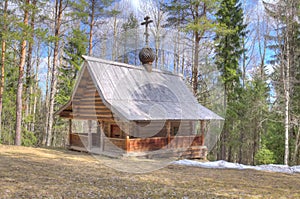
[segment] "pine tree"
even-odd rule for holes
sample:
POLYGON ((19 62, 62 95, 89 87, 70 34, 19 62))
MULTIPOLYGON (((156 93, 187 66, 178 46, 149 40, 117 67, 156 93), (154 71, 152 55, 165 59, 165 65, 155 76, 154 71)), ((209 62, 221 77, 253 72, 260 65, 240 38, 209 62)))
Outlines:
MULTIPOLYGON (((133 63, 135 62, 131 60, 129 56, 129 52, 128 52, 127 48, 129 44, 128 39, 131 38, 136 38, 136 35, 133 35, 137 32, 132 30, 136 30, 138 27, 139 26, 137 18, 135 17, 133 13, 130 13, 129 17, 126 22, 122 24, 122 28, 124 32, 124 35, 122 39, 124 41, 123 46, 123 53, 122 62, 127 63, 133 63)), ((136 60, 137 56, 138 56, 136 50, 134 53, 134 60, 136 60)), ((137 40, 132 40, 135 41, 137 40)))
POLYGON ((240 82, 239 82, 241 75, 239 68, 239 62, 244 51, 243 46, 243 39, 246 34, 246 26, 243 21, 243 11, 240 3, 236 0, 222 0, 220 8, 216 15, 217 17, 217 23, 228 31, 218 32, 215 38, 216 46, 216 57, 215 55, 216 64, 221 73, 221 77, 224 84, 224 106, 227 110, 226 121, 221 136, 219 156, 218 159, 226 159, 226 155, 230 161, 231 153, 231 148, 226 146, 228 142, 229 136, 229 130, 232 125, 231 116, 230 113, 231 107, 229 107, 237 97, 238 93, 238 89, 235 89, 240 87, 240 82))
POLYGON ((59 68, 58 87, 59 92, 57 94, 56 98, 56 102, 61 106, 65 104, 69 100, 76 79, 81 66, 83 62, 82 55, 86 54, 86 50, 88 46, 88 42, 86 34, 81 30, 78 28, 74 28, 70 34, 69 38, 68 36, 68 41, 64 48, 64 62, 65 64, 61 67, 59 68))
POLYGON ((23 6, 24 13, 23 26, 23 37, 21 42, 20 51, 19 73, 19 74, 17 90, 16 107, 16 114, 15 141, 15 145, 21 145, 21 137, 22 117, 22 104, 23 88, 24 68, 26 56, 27 34, 27 30, 29 14, 29 7, 30 2, 29 0, 25 0, 23 6))
POLYGON ((6 37, 8 36, 7 33, 7 27, 8 19, 7 21, 8 7, 8 0, 5 0, 3 10, 2 27, 3 29, 1 33, 1 38, 2 42, 1 49, 1 70, 0 89, 0 142, 1 144, 2 130, 2 117, 3 101, 3 97, 5 78, 5 69, 6 51, 6 37))
POLYGON ((178 30, 189 32, 192 36, 194 41, 192 74, 192 85, 194 94, 197 95, 198 91, 199 59, 200 43, 207 35, 207 33, 211 31, 215 31, 218 27, 214 21, 214 17, 210 17, 210 15, 214 15, 218 7, 219 0, 201 0, 203 1, 195 0, 179 1, 175 0, 171 0, 163 4, 164 9, 168 12, 169 16, 167 20, 168 22, 168 26, 176 27, 180 29, 178 30))

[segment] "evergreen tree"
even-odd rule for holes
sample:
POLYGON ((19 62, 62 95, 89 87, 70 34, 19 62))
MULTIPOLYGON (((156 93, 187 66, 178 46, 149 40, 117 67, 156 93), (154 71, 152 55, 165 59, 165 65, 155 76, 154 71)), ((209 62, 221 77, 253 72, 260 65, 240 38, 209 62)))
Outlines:
MULTIPOLYGON (((137 18, 135 17, 133 13, 130 13, 129 17, 126 22, 122 24, 122 28, 124 32, 122 40, 123 40, 123 49, 124 47, 123 53, 122 62, 127 63, 134 63, 136 64, 136 60, 138 56, 137 51, 136 49, 133 53, 133 59, 131 59, 131 56, 130 56, 132 52, 128 52, 128 49, 127 49, 130 44, 130 42, 136 42, 136 39, 133 39, 129 40, 129 38, 135 38, 137 37, 136 32, 137 32, 136 30, 138 27, 139 26, 137 18), (135 61, 133 61, 134 59, 135 61)), ((135 45, 130 45, 133 46, 135 45)))
POLYGON ((18 84, 17 88, 16 107, 16 113, 15 140, 15 145, 21 145, 21 141, 22 121, 22 104, 23 88, 24 68, 26 56, 26 50, 28 31, 28 27, 29 9, 30 1, 28 0, 24 0, 22 6, 23 6, 24 16, 22 27, 22 33, 23 33, 21 41, 20 51, 19 72, 18 84))
POLYGON ((173 0, 169 1, 164 1, 163 5, 164 9, 168 12, 169 16, 167 20, 168 22, 167 26, 177 27, 181 31, 185 31, 191 34, 193 38, 194 46, 193 52, 192 81, 192 85, 194 94, 197 95, 198 91, 198 84, 199 70, 198 72, 199 64, 199 60, 200 42, 206 37, 209 32, 214 31, 219 28, 215 22, 215 18, 210 16, 214 15, 218 7, 219 0, 201 0, 203 1, 195 0, 190 0, 182 1, 173 0))
POLYGON ((67 44, 65 45, 64 52, 65 53, 64 58, 64 64, 63 66, 59 68, 58 87, 58 91, 59 91, 56 97, 56 102, 61 106, 65 104, 69 99, 76 79, 81 66, 83 62, 82 55, 86 54, 86 50, 88 46, 88 42, 86 34, 81 30, 78 28, 74 28, 70 34, 68 38, 67 44))
POLYGON ((218 32, 215 38, 216 46, 216 53, 215 58, 217 66, 221 73, 221 77, 224 84, 224 106, 227 111, 226 119, 223 131, 221 135, 220 148, 219 155, 218 159, 226 159, 230 160, 232 155, 231 145, 228 146, 228 142, 230 138, 229 131, 231 131, 229 126, 233 126, 234 119, 236 119, 236 116, 230 114, 233 107, 229 107, 235 104, 239 94, 237 89, 240 88, 240 80, 241 74, 239 68, 239 62, 243 53, 245 50, 243 47, 243 39, 246 35, 246 26, 243 21, 243 11, 241 7, 241 3, 236 0, 223 0, 221 3, 220 8, 216 15, 217 17, 217 22, 220 26, 224 27, 227 31, 218 32))
POLYGON ((269 37, 271 42, 270 49, 274 51, 274 59, 270 61, 276 65, 274 77, 274 86, 276 94, 276 107, 281 114, 280 118, 284 124, 284 160, 284 164, 289 164, 291 157, 290 150, 293 155, 293 161, 296 162, 298 153, 300 136, 299 126, 299 120, 300 116, 299 109, 299 99, 298 94, 300 82, 296 80, 299 76, 299 62, 300 52, 299 45, 300 41, 299 34, 300 25, 299 22, 300 2, 295 0, 285 1, 286 0, 281 0, 275 3, 265 3, 265 7, 269 16, 273 18, 276 27, 273 32, 273 34, 269 37))

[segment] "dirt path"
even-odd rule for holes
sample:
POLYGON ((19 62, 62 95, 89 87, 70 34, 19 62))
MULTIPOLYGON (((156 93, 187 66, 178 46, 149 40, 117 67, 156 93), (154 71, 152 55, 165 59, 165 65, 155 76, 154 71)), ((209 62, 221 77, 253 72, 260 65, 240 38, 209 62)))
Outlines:
MULTIPOLYGON (((288 174, 264 172, 249 170, 238 171, 234 170, 223 170, 196 168, 171 165, 165 168, 146 173, 138 174, 127 173, 118 171, 107 166, 110 164, 127 165, 126 160, 101 157, 97 159, 87 154, 61 150, 52 150, 48 149, 7 146, 0 145, 0 198, 300 198, 300 174, 288 174)), ((147 161, 142 161, 136 160, 136 166, 142 167, 147 165, 147 161)))

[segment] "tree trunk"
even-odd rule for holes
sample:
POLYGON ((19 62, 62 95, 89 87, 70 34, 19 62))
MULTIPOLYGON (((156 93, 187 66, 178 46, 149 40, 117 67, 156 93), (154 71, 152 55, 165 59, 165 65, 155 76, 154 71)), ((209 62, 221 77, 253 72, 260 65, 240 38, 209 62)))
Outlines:
MULTIPOLYGON (((24 68, 26 56, 26 43, 27 45, 26 36, 26 31, 24 27, 23 31, 24 37, 22 42, 21 43, 20 61, 19 66, 19 73, 17 89, 16 102, 16 118, 15 137, 15 145, 21 145, 21 134, 22 114, 22 102, 23 84, 24 68)), ((28 15, 29 17, 28 9, 26 6, 24 9, 24 21, 23 19, 24 26, 27 26, 28 24, 28 15)), ((29 5, 29 0, 25 0, 25 5, 29 5)))
POLYGON ((240 165, 243 161, 243 149, 244 135, 244 130, 241 130, 239 140, 240 144, 239 142, 239 149, 238 162, 240 165))
POLYGON ((112 54, 112 58, 113 62, 115 60, 117 56, 117 51, 116 53, 117 48, 117 44, 116 46, 117 40, 117 14, 115 14, 114 17, 113 33, 113 43, 112 54))
POLYGON ((293 164, 295 164, 296 166, 297 162, 297 157, 300 145, 300 127, 298 127, 298 129, 295 142, 295 147, 293 155, 293 164))
POLYGON ((194 60, 192 74, 192 82, 193 92, 195 96, 197 95, 198 79, 198 67, 199 63, 198 65, 199 57, 199 45, 200 39, 199 34, 198 32, 194 32, 195 41, 194 56, 194 60))
MULTIPOLYGON (((34 90, 37 91, 38 89, 38 85, 39 87, 38 82, 39 74, 40 56, 39 58, 40 45, 41 45, 39 41, 36 53, 37 57, 36 64, 35 81, 34 90)), ((35 93, 34 97, 33 108, 33 113, 32 111, 33 116, 33 120, 30 128, 31 132, 34 132, 35 130, 36 115, 37 105, 37 96, 35 93)))
MULTIPOLYGON (((31 72, 32 68, 32 56, 34 40, 34 34, 35 18, 35 11, 32 11, 30 24, 32 33, 31 33, 30 37, 31 41, 27 44, 29 45, 28 50, 27 60, 26 71, 26 92, 25 96, 26 98, 26 102, 25 117, 28 117, 31 113, 30 114, 31 99, 32 89, 31 80, 32 76, 31 72)), ((29 124, 25 124, 27 130, 30 128, 32 120, 31 122, 30 120, 29 124)), ((36 6, 36 0, 33 0, 32 2, 32 6, 36 6)))
MULTIPOLYGON (((220 142, 220 150, 218 157, 219 155, 218 159, 224 160, 226 159, 226 155, 227 151, 226 144, 228 137, 228 126, 227 121, 225 121, 222 132, 221 131, 220 142)), ((224 92, 224 110, 226 110, 227 106, 227 87, 225 83, 224 92)))
POLYGON ((53 64, 52 70, 51 73, 52 74, 51 78, 50 95, 49 110, 49 114, 48 118, 49 122, 48 121, 47 135, 46 144, 47 146, 51 146, 52 142, 52 136, 54 117, 54 112, 55 98, 57 82, 57 69, 58 65, 59 45, 59 41, 61 22, 62 18, 63 6, 63 0, 56 0, 55 5, 56 3, 55 12, 55 34, 56 40, 54 45, 53 64))
POLYGON ((288 165, 289 161, 289 123, 289 113, 290 95, 290 61, 289 42, 289 36, 287 32, 287 39, 286 37, 287 47, 287 53, 286 68, 284 76, 284 88, 285 106, 285 115, 284 113, 285 121, 285 147, 284 160, 284 164, 287 165, 288 165))
MULTIPOLYGON (((3 97, 5 78, 5 65, 6 47, 6 39, 2 37, 2 41, 1 58, 1 71, 0 88, 0 141, 1 143, 2 131, 2 113, 3 101, 3 97)), ((6 27, 7 20, 6 18, 7 16, 8 0, 5 0, 3 14, 4 23, 3 24, 3 31, 5 35, 4 37, 6 37, 7 25, 6 27)))
POLYGON ((49 101, 50 97, 49 86, 49 80, 51 77, 51 59, 52 52, 51 54, 51 49, 52 48, 48 47, 48 65, 46 81, 46 90, 45 105, 44 110, 46 110, 45 115, 45 129, 44 133, 41 138, 42 145, 46 145, 48 132, 49 113, 49 101))
POLYGON ((92 56, 93 40, 93 28, 95 21, 94 23, 95 7, 95 1, 97 0, 92 0, 92 6, 91 10, 92 8, 91 18, 90 25, 89 40, 89 56, 92 56))

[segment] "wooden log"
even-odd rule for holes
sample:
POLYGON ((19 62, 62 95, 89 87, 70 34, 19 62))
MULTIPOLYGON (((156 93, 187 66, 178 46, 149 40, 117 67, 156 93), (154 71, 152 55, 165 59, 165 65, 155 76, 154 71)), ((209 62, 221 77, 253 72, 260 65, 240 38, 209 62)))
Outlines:
MULTIPOLYGON (((107 111, 111 111, 111 110, 107 108, 104 104, 99 104, 101 105, 97 104, 98 105, 94 104, 80 104, 78 105, 74 105, 73 109, 74 108, 78 108, 84 110, 90 110, 88 109, 94 110, 107 111)), ((73 110, 68 110, 71 111, 73 110)))
POLYGON ((95 119, 104 121, 109 122, 113 122, 114 120, 114 118, 108 118, 107 116, 107 118, 96 116, 98 117, 92 116, 77 116, 70 115, 66 116, 60 116, 67 119, 85 120, 95 120, 95 119))
POLYGON ((80 85, 79 84, 78 89, 86 90, 90 90, 95 89, 93 90, 97 91, 95 85, 92 83, 84 85, 80 85))
POLYGON ((81 118, 79 117, 84 118, 112 118, 113 120, 113 115, 111 114, 100 114, 84 113, 79 113, 75 112, 77 113, 73 113, 69 115, 74 117, 72 118, 78 118, 76 117, 81 118))
POLYGON ((112 114, 112 112, 108 110, 109 111, 105 110, 105 111, 94 110, 88 109, 90 110, 82 109, 76 109, 71 113, 69 114, 74 115, 97 115, 106 117, 108 116, 112 117, 113 112, 112 114))
POLYGON ((73 102, 103 102, 101 98, 97 97, 93 97, 89 96, 90 97, 86 96, 82 95, 83 96, 77 96, 73 98, 73 102))
POLYGON ((101 99, 89 98, 73 98, 72 103, 73 101, 73 105, 76 105, 77 102, 77 104, 82 103, 93 103, 97 104, 95 103, 103 104, 103 101, 101 99))

